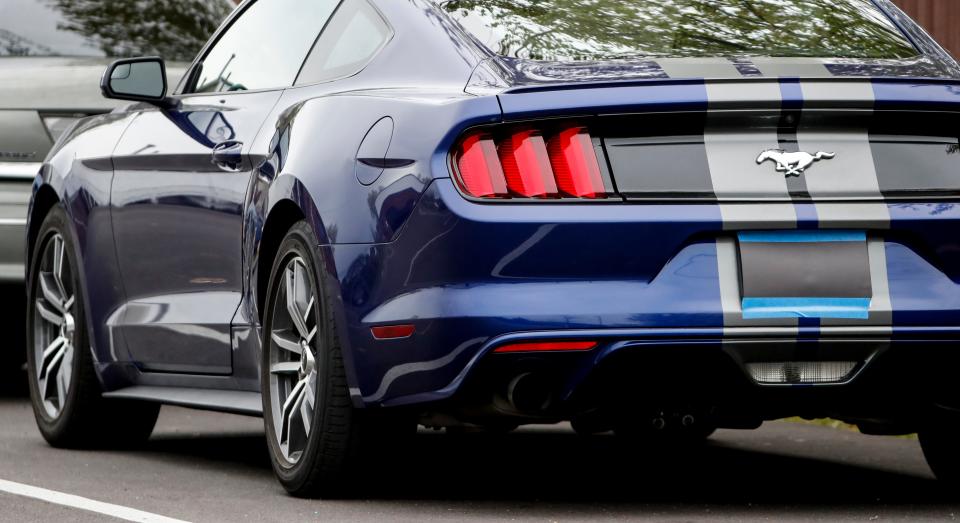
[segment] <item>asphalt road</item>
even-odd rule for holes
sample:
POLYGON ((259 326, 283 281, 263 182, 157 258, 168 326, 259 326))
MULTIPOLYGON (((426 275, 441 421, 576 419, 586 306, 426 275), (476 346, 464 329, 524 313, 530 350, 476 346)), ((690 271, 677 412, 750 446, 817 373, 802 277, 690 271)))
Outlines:
MULTIPOLYGON (((590 521, 613 519, 752 521, 775 520, 850 520, 854 521, 941 520, 960 516, 960 496, 940 488, 931 475, 915 440, 864 436, 843 430, 781 422, 769 423, 756 432, 720 431, 700 450, 672 454, 658 450, 625 448, 608 435, 583 440, 564 426, 522 430, 505 436, 449 437, 441 433, 420 432, 409 451, 370 477, 370 487, 355 500, 315 501, 289 498, 274 480, 267 458, 260 420, 165 407, 153 437, 142 449, 121 451, 65 451, 48 448, 35 428, 29 405, 25 398, 0 398, 0 479, 188 521, 475 521, 479 520, 590 521)), ((99 514, 0 492, 0 521, 111 521, 99 514)))

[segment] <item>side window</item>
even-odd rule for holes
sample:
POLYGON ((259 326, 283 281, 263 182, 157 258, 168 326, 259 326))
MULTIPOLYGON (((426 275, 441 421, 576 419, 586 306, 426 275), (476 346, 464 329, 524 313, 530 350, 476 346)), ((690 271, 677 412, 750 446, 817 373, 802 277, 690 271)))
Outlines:
POLYGON ((364 0, 345 0, 314 46, 296 82, 297 86, 328 81, 356 74, 366 65, 389 40, 392 35, 391 29, 375 9, 364 0))
POLYGON ((216 43, 204 58, 199 72, 187 92, 199 93, 252 90, 288 87, 292 85, 304 60, 324 26, 341 0, 259 0, 246 9, 216 43))

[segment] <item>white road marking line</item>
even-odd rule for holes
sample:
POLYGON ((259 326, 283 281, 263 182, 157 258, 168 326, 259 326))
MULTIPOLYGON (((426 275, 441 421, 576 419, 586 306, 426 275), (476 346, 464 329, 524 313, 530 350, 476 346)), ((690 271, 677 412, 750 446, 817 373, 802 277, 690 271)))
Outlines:
POLYGON ((9 481, 0 479, 0 491, 20 496, 32 498, 59 505, 101 514, 128 521, 144 523, 187 523, 187 522, 126 507, 97 501, 82 497, 9 481))

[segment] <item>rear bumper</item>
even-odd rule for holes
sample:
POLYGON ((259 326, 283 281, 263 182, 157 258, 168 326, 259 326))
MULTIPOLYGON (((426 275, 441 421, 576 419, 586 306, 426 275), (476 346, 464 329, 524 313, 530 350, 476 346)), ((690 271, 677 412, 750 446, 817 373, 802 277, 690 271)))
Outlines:
MULTIPOLYGON (((601 345, 588 355, 545 354, 537 357, 577 361, 561 378, 558 386, 567 399, 614 354, 635 353, 642 348, 703 347, 730 356, 731 341, 741 338, 774 346, 802 347, 803 351, 784 359, 813 358, 808 351, 831 339, 864 342, 873 348, 860 355, 861 367, 884 347, 932 347, 949 353, 960 339, 960 288, 954 281, 960 262, 953 248, 942 248, 946 230, 960 225, 960 210, 945 204, 889 205, 889 220, 856 220, 853 226, 867 230, 881 256, 870 263, 881 268, 885 299, 875 299, 867 320, 774 319, 746 320, 724 289, 739 289, 736 272, 725 272, 724 266, 737 263, 722 246, 737 229, 851 227, 851 223, 778 223, 759 212, 735 225, 725 222, 717 205, 479 205, 464 201, 448 179, 434 182, 394 243, 373 245, 337 245, 329 247, 343 299, 344 336, 351 373, 351 393, 357 405, 410 405, 460 398, 486 361, 505 356, 489 354, 497 345, 516 339, 595 339, 601 345), (414 323, 417 333, 402 340, 374 340, 370 327, 414 323)), ((732 358, 741 379, 747 379, 742 362, 732 358)))
POLYGON ((744 329, 735 332, 673 331, 599 331, 528 333, 494 340, 478 358, 456 390, 455 398, 437 409, 464 412, 475 420, 503 416, 534 421, 602 417, 615 423, 617 419, 652 416, 654 412, 695 413, 696 419, 711 418, 714 425, 732 428, 754 428, 765 420, 796 416, 811 418, 832 417, 863 425, 865 430, 911 433, 938 411, 960 409, 960 389, 951 373, 960 360, 958 331, 899 329, 888 337, 874 337, 878 332, 857 335, 846 329, 829 329, 825 332, 802 331, 799 338, 776 338, 778 332, 744 329), (815 361, 840 361, 853 360, 857 364, 847 377, 831 384, 760 384, 747 371, 750 362, 815 361), (500 354, 491 349, 508 341, 570 335, 602 340, 598 348, 584 353, 500 354), (525 376, 540 389, 524 391, 535 400, 509 397, 517 376, 525 376), (538 405, 535 410, 524 410, 524 405, 538 405))

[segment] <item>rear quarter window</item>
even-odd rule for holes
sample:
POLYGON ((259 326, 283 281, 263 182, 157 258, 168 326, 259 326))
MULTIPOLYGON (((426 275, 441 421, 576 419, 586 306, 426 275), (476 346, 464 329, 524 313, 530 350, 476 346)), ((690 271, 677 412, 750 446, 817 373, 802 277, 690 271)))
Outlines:
POLYGON ((917 51, 896 25, 870 0, 462 0, 444 0, 438 4, 492 51, 502 56, 545 61, 579 61, 663 57, 755 56, 790 57, 900 59, 917 56, 917 51))
POLYGON ((368 63, 389 40, 392 34, 391 29, 375 9, 364 0, 344 0, 344 1, 319 37, 301 71, 296 84, 305 85, 333 80, 356 74, 368 63))

